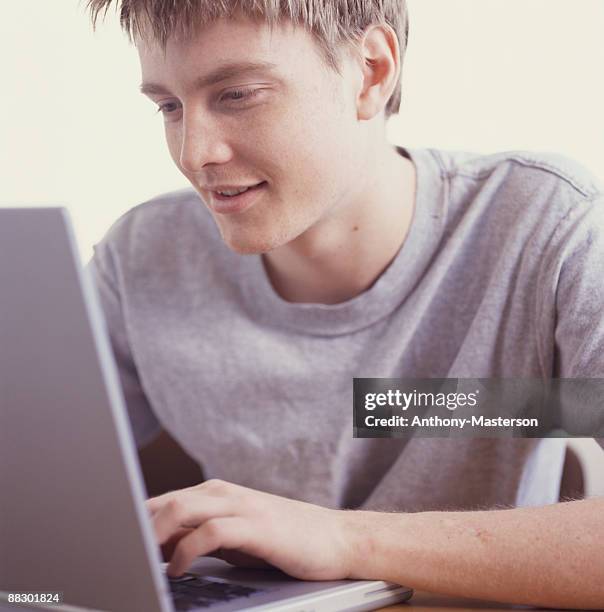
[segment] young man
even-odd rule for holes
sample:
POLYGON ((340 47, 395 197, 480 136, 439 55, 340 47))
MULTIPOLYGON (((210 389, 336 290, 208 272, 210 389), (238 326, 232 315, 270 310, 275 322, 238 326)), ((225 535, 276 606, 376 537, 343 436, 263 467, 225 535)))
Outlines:
MULTIPOLYGON (((158 541, 171 549, 170 573, 180 575, 196 556, 214 552, 235 563, 268 563, 302 579, 379 578, 441 593, 555 607, 600 607, 604 604, 603 499, 557 504, 564 443, 554 439, 352 439, 352 377, 595 377, 604 375, 604 328, 602 324, 604 239, 601 191, 581 168, 558 157, 513 153, 485 157, 392 147, 385 139, 385 119, 398 109, 401 63, 406 43, 407 18, 404 1, 293 0, 289 2, 121 0, 122 22, 136 44, 142 66, 142 90, 162 111, 170 155, 194 188, 156 198, 126 213, 97 247, 93 263, 138 445, 143 446, 165 427, 202 466, 209 481, 148 500, 158 541)), ((95 18, 112 0, 89 0, 95 18)))

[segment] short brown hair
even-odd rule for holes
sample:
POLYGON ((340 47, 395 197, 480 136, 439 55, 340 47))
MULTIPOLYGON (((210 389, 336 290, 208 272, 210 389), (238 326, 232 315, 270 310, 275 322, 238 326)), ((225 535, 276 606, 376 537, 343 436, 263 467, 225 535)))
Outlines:
MULTIPOLYGON (((293 24, 302 26, 312 33, 322 52, 328 65, 338 73, 340 68, 338 48, 341 44, 355 44, 370 25, 388 24, 394 29, 399 41, 401 66, 403 61, 408 39, 408 14, 406 0, 117 0, 121 26, 127 33, 131 42, 135 35, 144 36, 148 26, 151 30, 151 35, 164 46, 170 36, 185 38, 199 27, 221 18, 228 18, 237 13, 264 20, 271 25, 276 24, 283 20, 290 20, 293 24)), ((91 12, 93 28, 101 11, 105 14, 114 0, 88 0, 87 5, 91 12)), ((385 109, 386 117, 398 112, 401 100, 401 75, 385 109)))

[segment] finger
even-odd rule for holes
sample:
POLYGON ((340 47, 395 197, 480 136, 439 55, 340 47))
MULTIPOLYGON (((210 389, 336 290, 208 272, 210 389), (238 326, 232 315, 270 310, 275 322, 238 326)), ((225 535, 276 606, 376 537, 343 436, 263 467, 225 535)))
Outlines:
POLYGON ((235 549, 220 549, 209 554, 211 556, 222 560, 232 565, 239 567, 251 569, 274 569, 274 566, 260 558, 235 549))
POLYGON ((228 498, 207 497, 198 492, 194 495, 181 495, 173 498, 151 517, 158 544, 162 545, 182 528, 190 527, 194 528, 208 520, 219 517, 234 516, 238 510, 234 499, 228 498))
POLYGON ((148 510, 152 515, 159 511, 164 505, 179 495, 192 490, 195 487, 188 487, 188 488, 171 491, 155 497, 149 498, 145 500, 145 504, 148 510))
POLYGON ((149 511, 152 515, 161 509, 167 503, 176 497, 186 494, 203 492, 203 494, 221 497, 226 495, 230 492, 234 492, 241 488, 237 485, 216 479, 210 479, 199 484, 177 490, 167 492, 163 494, 146 500, 145 503, 149 511))
POLYGON ((248 522, 238 517, 220 518, 209 519, 191 533, 180 540, 175 548, 174 552, 167 569, 168 575, 175 577, 182 575, 197 557, 206 555, 221 548, 226 549, 239 549, 245 547, 249 538, 248 522))
POLYGON ((175 548, 178 543, 182 538, 190 533, 195 530, 192 528, 182 528, 172 535, 165 543, 161 545, 161 550, 163 561, 168 562, 171 558, 175 548))

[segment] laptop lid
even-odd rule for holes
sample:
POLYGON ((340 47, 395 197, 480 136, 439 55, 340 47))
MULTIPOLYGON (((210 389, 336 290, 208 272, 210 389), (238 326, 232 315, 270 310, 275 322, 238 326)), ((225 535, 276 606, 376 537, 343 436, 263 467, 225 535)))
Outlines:
POLYGON ((92 283, 80 266, 74 236, 65 210, 60 208, 0 210, 0 484, 3 505, 0 515, 0 591, 63 591, 65 604, 119 611, 146 610, 150 612, 170 610, 166 585, 144 502, 144 487, 111 351, 92 283), (82 503, 74 502, 74 492, 82 503))

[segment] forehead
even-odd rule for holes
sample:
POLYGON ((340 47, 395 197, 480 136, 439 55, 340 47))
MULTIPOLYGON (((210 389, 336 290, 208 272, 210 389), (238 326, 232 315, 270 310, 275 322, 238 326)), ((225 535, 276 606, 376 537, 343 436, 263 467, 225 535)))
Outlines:
POLYGON ((221 19, 198 28, 190 37, 180 40, 169 38, 164 50, 159 42, 149 38, 137 38, 135 42, 140 58, 143 82, 177 82, 184 85, 223 66, 236 64, 265 66, 266 70, 278 71, 283 76, 299 74, 300 70, 313 71, 321 60, 316 42, 309 32, 288 22, 270 26, 263 22, 242 17, 234 19, 221 19))

